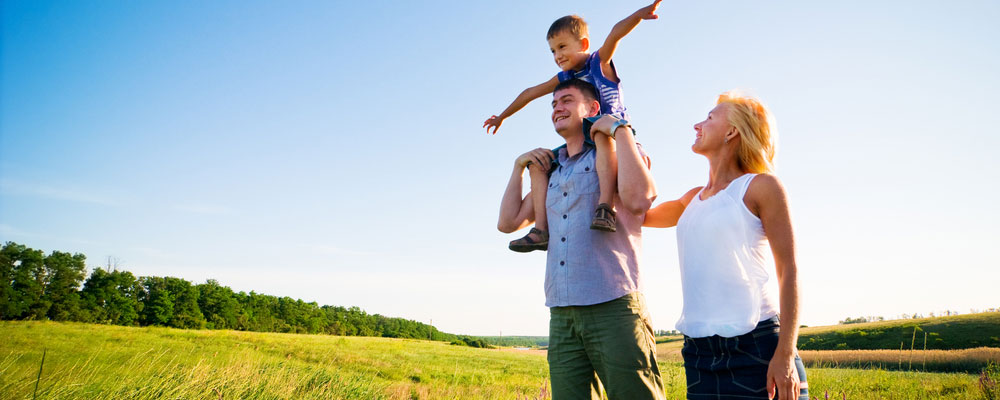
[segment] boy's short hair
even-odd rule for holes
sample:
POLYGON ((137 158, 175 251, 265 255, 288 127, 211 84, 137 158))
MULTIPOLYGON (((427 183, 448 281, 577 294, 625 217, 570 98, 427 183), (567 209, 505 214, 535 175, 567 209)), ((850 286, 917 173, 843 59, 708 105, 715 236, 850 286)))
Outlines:
POLYGON ((569 15, 562 17, 553 22, 548 31, 546 39, 550 39, 562 32, 568 32, 574 36, 578 40, 589 37, 588 27, 583 18, 577 15, 569 15))
POLYGON ((569 88, 575 88, 579 90, 587 101, 598 101, 597 92, 596 88, 591 84, 583 80, 574 78, 559 83, 552 92, 555 93, 561 90, 569 88))

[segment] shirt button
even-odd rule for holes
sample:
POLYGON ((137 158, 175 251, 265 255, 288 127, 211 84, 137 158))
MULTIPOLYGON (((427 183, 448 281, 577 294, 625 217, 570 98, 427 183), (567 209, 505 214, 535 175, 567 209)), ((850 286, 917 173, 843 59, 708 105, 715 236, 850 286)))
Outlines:
POLYGON ((563 193, 564 197, 568 196, 568 194, 569 193, 565 192, 563 193))
POLYGON ((587 167, 586 166, 585 171, 589 171, 590 169, 591 168, 587 167))
POLYGON ((554 184, 551 184, 550 182, 549 186, 550 188, 553 187, 554 184))
POLYGON ((564 261, 560 261, 560 265, 562 266, 566 264, 565 263, 564 261))
POLYGON ((567 219, 567 215, 564 214, 562 217, 563 219, 567 219))
POLYGON ((566 240, 566 238, 564 237, 560 239, 562 240, 560 241, 565 242, 566 240))

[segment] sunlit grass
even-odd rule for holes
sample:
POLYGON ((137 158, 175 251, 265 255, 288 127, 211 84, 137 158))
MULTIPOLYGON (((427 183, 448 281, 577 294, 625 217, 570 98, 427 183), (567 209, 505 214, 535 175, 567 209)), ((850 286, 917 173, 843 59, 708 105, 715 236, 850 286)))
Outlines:
MULTIPOLYGON (((477 349, 430 341, 313 335, 146 328, 43 322, 0 322, 0 399, 31 399, 43 350, 47 351, 38 390, 39 399, 151 399, 155 398, 240 399, 538 399, 548 385, 545 352, 477 349)), ((819 398, 828 390, 832 398, 865 399, 978 399, 977 376, 966 374, 919 373, 843 369, 809 368, 811 394, 819 398)), ((668 399, 684 398, 686 383, 681 363, 666 353, 680 350, 677 342, 660 344, 660 368, 668 399)))

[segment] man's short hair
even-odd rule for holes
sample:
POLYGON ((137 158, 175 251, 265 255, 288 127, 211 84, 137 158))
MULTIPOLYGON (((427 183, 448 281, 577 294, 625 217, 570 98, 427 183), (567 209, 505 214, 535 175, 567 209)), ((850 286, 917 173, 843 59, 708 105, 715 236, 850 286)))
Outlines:
POLYGON ((577 15, 568 15, 558 19, 552 23, 547 33, 547 40, 562 32, 568 32, 578 40, 589 37, 588 27, 583 18, 577 15))
POLYGON ((559 83, 552 92, 555 93, 561 90, 569 88, 575 88, 579 90, 587 101, 598 101, 597 92, 596 88, 591 84, 583 80, 574 78, 559 83))

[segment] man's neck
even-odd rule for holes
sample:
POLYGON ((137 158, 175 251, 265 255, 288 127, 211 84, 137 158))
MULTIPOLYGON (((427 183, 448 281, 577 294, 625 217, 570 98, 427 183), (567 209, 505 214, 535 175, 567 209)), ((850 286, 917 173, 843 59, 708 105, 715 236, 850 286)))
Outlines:
POLYGON ((583 135, 581 134, 565 138, 567 155, 568 157, 572 157, 578 154, 583 151, 584 139, 583 135))

